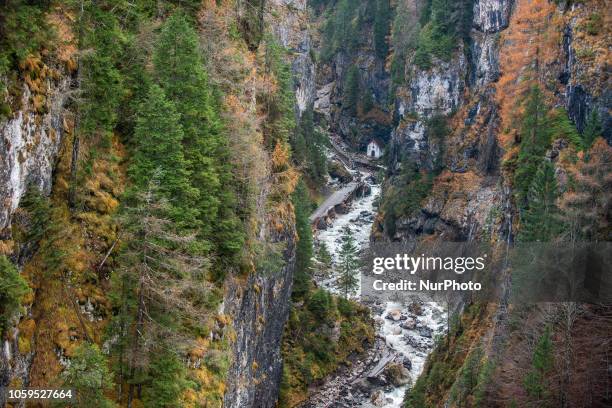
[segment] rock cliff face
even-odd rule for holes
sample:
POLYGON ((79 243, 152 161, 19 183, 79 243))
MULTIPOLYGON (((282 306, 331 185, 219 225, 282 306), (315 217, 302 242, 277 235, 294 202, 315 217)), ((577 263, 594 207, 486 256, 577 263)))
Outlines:
POLYGON ((295 260, 294 247, 290 237, 283 240, 290 243, 284 253, 285 266, 276 272, 249 276, 246 282, 240 279, 230 279, 226 285, 226 295, 223 307, 223 313, 232 317, 236 338, 233 348, 233 360, 227 378, 227 390, 224 400, 225 407, 254 407, 269 408, 276 407, 282 372, 281 342, 285 323, 288 318, 295 260))
POLYGON ((29 186, 37 188, 45 194, 49 194, 51 189, 53 168, 64 131, 63 106, 66 100, 66 93, 70 83, 69 78, 64 78, 56 83, 49 79, 45 85, 48 96, 45 103, 45 114, 38 113, 32 102, 32 94, 28 86, 24 84, 21 98, 21 107, 11 118, 0 124, 0 232, 10 226, 11 213, 18 207, 21 198, 29 186))
MULTIPOLYGON (((390 102, 390 76, 388 71, 385 67, 385 60, 377 56, 375 49, 372 22, 363 22, 357 34, 359 45, 351 52, 340 50, 333 55, 329 61, 321 61, 317 63, 316 82, 317 88, 314 109, 324 119, 331 132, 339 135, 355 148, 364 151, 367 144, 372 138, 387 139, 391 128, 391 113, 388 108, 390 102), (361 104, 367 97, 372 103, 372 109, 366 112, 361 106, 356 114, 352 113, 346 106, 346 98, 347 92, 346 85, 347 75, 351 67, 356 67, 358 71, 359 93, 361 104)), ((320 35, 315 37, 314 48, 320 52, 325 46, 326 39, 320 35)), ((317 25, 323 24, 324 16, 318 16, 317 25)), ((374 17, 370 15, 362 17, 365 21, 374 17)), ((366 6, 365 2, 358 7, 362 8, 366 6)))
POLYGON ((491 229, 495 220, 490 219, 490 213, 501 206, 503 199, 502 185, 497 182, 500 154, 496 138, 499 119, 491 85, 500 77, 499 58, 499 34, 508 24, 512 6, 512 1, 481 0, 474 3, 472 27, 469 44, 458 48, 449 62, 436 61, 430 70, 421 70, 414 66, 410 67, 410 82, 398 89, 395 114, 399 119, 399 124, 391 133, 390 159, 392 170, 397 169, 401 158, 411 157, 421 168, 431 169, 436 156, 442 148, 445 153, 445 162, 447 169, 434 183, 434 188, 415 218, 398 220, 395 238, 400 239, 433 233, 453 240, 473 239, 486 228, 491 229), (456 116, 451 125, 451 134, 443 143, 428 136, 427 123, 434 115, 456 116))
MULTIPOLYGON (((233 345, 232 361, 227 377, 227 389, 224 399, 224 405, 228 407, 240 407, 271 408, 276 406, 282 373, 281 343, 285 325, 290 309, 290 299, 295 261, 295 232, 293 228, 289 228, 280 235, 275 234, 269 241, 286 245, 282 255, 283 268, 273 271, 258 271, 244 280, 240 278, 230 278, 226 283, 223 313, 232 317, 232 326, 237 337, 233 345)), ((310 48, 311 44, 306 0, 272 0, 269 5, 276 11, 276 15, 267 17, 277 39, 291 54, 291 63, 295 87, 295 111, 298 122, 306 109, 312 109, 315 96, 315 84, 314 79, 315 67, 310 48)))

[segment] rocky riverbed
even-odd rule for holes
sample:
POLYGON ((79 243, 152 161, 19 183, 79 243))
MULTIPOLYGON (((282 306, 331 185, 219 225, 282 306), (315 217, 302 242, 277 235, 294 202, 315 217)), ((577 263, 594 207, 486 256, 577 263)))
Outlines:
MULTIPOLYGON (((427 299, 414 297, 409 303, 389 302, 368 304, 377 327, 377 335, 375 343, 364 355, 354 357, 347 365, 331 376, 321 385, 312 389, 310 398, 300 406, 303 408, 352 407, 376 407, 393 408, 400 407, 406 390, 411 386, 421 373, 427 356, 432 349, 435 341, 445 330, 446 314, 442 307, 427 299)), ((370 194, 355 199, 344 214, 339 214, 323 229, 316 234, 316 241, 325 244, 332 255, 332 263, 336 263, 343 229, 348 225, 361 251, 369 245, 370 233, 376 212, 375 204, 380 193, 380 186, 369 173, 362 173, 352 170, 354 179, 364 180, 370 187, 370 194)), ((337 275, 332 272, 332 276, 315 276, 318 285, 338 294, 336 285, 337 275)), ((351 295, 353 299, 360 301, 360 289, 351 295)))

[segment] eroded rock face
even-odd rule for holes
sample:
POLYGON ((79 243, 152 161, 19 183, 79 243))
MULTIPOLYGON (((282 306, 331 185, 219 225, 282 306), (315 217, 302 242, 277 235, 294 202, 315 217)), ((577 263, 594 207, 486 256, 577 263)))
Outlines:
POLYGON ((10 224, 11 214, 18 206, 21 199, 29 185, 39 189, 46 194, 50 194, 52 173, 61 142, 64 130, 63 115, 63 108, 69 83, 69 79, 63 79, 56 85, 48 84, 49 88, 45 114, 37 114, 30 101, 32 95, 25 84, 22 96, 22 108, 8 120, 0 124, 0 232, 6 229, 10 224))
POLYGON ((474 14, 473 23, 474 28, 482 32, 491 33, 497 32, 508 26, 513 2, 512 0, 479 0, 474 3, 473 16, 474 14))
POLYGON ((228 280, 223 308, 223 313, 233 317, 232 325, 237 337, 233 347, 233 360, 227 376, 227 391, 224 398, 224 407, 244 407, 271 408, 276 406, 282 373, 282 364, 281 345, 284 325, 288 317, 290 306, 290 298, 295 260, 294 246, 292 240, 287 237, 283 238, 288 245, 284 253, 285 266, 274 272, 260 271, 249 276, 246 282, 239 278, 228 280))
POLYGON ((269 22, 280 44, 290 50, 292 54, 292 59, 291 63, 293 76, 296 81, 295 89, 296 101, 296 112, 299 118, 304 111, 312 106, 316 97, 315 74, 315 65, 311 53, 312 43, 308 23, 309 18, 306 0, 270 0, 270 5, 278 15, 277 17, 268 17, 269 22))

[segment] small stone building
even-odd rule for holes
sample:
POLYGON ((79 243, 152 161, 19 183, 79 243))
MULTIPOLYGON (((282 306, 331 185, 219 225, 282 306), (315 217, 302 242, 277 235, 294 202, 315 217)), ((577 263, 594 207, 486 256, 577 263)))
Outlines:
POLYGON ((377 139, 373 139, 368 143, 367 148, 367 156, 371 158, 377 159, 381 157, 383 150, 383 145, 381 141, 377 139))

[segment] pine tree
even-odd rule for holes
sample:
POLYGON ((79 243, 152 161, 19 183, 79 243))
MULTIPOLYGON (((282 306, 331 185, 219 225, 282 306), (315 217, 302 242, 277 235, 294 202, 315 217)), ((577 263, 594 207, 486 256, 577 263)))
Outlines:
POLYGON ((211 239, 221 203, 220 196, 221 184, 220 165, 218 159, 226 154, 227 147, 223 137, 218 113, 205 70, 196 32, 185 14, 177 11, 165 21, 155 49, 153 58, 156 76, 168 99, 175 104, 184 135, 182 140, 185 158, 190 172, 191 187, 200 192, 194 204, 198 212, 200 235, 206 239, 211 239))
POLYGON ((117 110, 125 91, 123 85, 122 76, 118 67, 118 63, 121 57, 124 38, 116 16, 105 8, 110 2, 83 0, 83 11, 78 21, 80 37, 80 48, 88 51, 83 53, 79 65, 79 83, 82 94, 79 108, 80 132, 90 134, 96 132, 110 133, 116 124, 117 118, 117 110))
POLYGON ((522 241, 530 242, 534 241, 545 242, 549 241, 561 232, 562 228, 559 210, 556 204, 558 193, 554 167, 548 160, 543 160, 536 173, 528 194, 528 200, 529 204, 528 208, 524 211, 521 219, 522 223, 519 239, 522 241))
POLYGON ((275 91, 267 96, 266 101, 266 119, 263 125, 266 146, 271 150, 276 146, 278 142, 285 143, 289 142, 296 126, 294 111, 295 96, 293 90, 293 79, 290 66, 284 59, 286 55, 286 51, 273 37, 267 37, 265 43, 266 47, 265 52, 265 62, 266 70, 274 76, 277 86, 275 91))
POLYGON ((170 211, 170 217, 186 228, 192 228, 197 225, 196 218, 198 214, 196 207, 198 192, 190 185, 189 178, 190 174, 188 170, 182 147, 183 133, 182 128, 179 122, 180 116, 176 111, 174 105, 166 99, 163 90, 154 84, 150 89, 146 100, 141 105, 136 124, 134 153, 128 173, 134 185, 132 192, 143 191, 151 180, 155 171, 159 169, 160 194, 171 202, 170 211))
POLYGON ((551 139, 553 140, 558 138, 562 138, 573 144, 579 151, 585 148, 585 142, 583 137, 579 134, 574 125, 569 118, 567 112, 564 108, 560 108, 553 111, 551 119, 551 132, 552 134, 551 139))
POLYGON ((359 266, 359 261, 357 255, 358 249, 349 226, 346 226, 341 237, 342 243, 339 253, 339 273, 338 284, 339 288, 347 299, 349 294, 350 293, 357 288, 359 283, 357 275, 359 266))
POLYGON ((524 385, 528 394, 536 400, 541 401, 546 398, 547 390, 547 383, 546 376, 553 368, 554 363, 553 346, 551 336, 550 327, 546 327, 545 331, 539 339, 534 350, 532 360, 532 368, 529 372, 524 380, 524 385))
POLYGON ((310 200, 306 186, 304 182, 300 180, 292 197, 295 210, 296 228, 299 239, 296 250, 296 262, 294 276, 293 291, 293 295, 299 298, 308 292, 312 275, 312 260, 313 252, 312 247, 313 243, 312 238, 312 231, 309 219, 310 209, 310 200))
POLYGON ((612 191, 612 180, 609 175, 612 171, 612 149, 603 138, 597 138, 581 160, 577 163, 575 171, 571 175, 575 182, 573 188, 565 192, 560 202, 564 221, 568 227, 570 241, 609 241, 611 230, 609 213, 610 199, 610 191, 612 191))
POLYGON ((315 257, 316 261, 313 266, 315 268, 317 276, 329 277, 332 272, 332 257, 327 248, 324 242, 319 242, 317 246, 316 256, 315 257))
POLYGON ((118 325, 125 335, 131 332, 131 339, 119 349, 119 364, 129 385, 128 392, 128 408, 135 398, 135 388, 146 384, 159 368, 150 364, 159 358, 160 350, 183 350, 189 346, 190 337, 188 330, 203 330, 208 316, 204 304, 211 287, 205 280, 207 259, 193 254, 198 245, 193 234, 187 235, 181 232, 176 223, 167 217, 170 205, 164 197, 161 182, 163 174, 160 170, 155 170, 145 188, 135 196, 123 210, 121 221, 125 245, 121 254, 121 268, 115 281, 122 285, 116 291, 128 295, 122 309, 123 319, 118 325))
POLYGON ((516 170, 514 176, 514 188, 518 203, 520 208, 525 208, 527 204, 527 196, 533 179, 536 173, 547 148, 550 142, 550 131, 549 120, 547 116, 547 109, 544 103, 542 94, 537 86, 532 88, 527 98, 520 132, 521 136, 521 142, 520 149, 516 163, 516 170))
POLYGON ((27 283, 19 273, 17 269, 4 255, 0 255, 0 338, 9 327, 11 321, 20 310, 21 306, 21 298, 31 291, 27 283))
POLYGON ((177 354, 169 350, 165 350, 158 354, 155 359, 151 364, 150 370, 151 384, 150 388, 144 397, 143 401, 146 407, 157 408, 166 408, 180 405, 179 402, 183 392, 191 385, 186 378, 186 371, 177 354))
POLYGON ((64 378, 64 387, 73 389, 75 396, 75 401, 71 406, 82 408, 87 408, 95 406, 102 408, 109 408, 117 406, 112 401, 105 396, 105 392, 114 386, 111 373, 108 367, 106 359, 96 344, 83 343, 75 349, 74 357, 70 359, 70 364, 63 374, 64 378))

